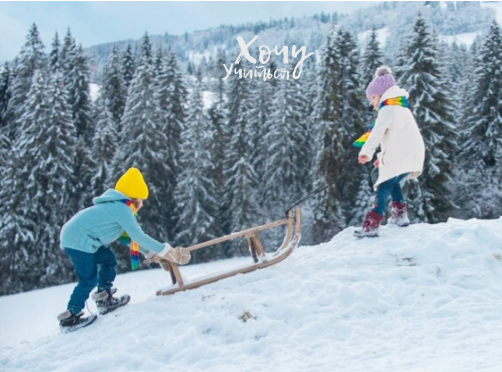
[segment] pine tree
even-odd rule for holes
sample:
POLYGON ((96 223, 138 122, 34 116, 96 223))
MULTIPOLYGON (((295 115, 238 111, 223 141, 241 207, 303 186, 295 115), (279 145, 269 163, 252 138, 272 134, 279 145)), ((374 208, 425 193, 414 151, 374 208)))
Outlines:
POLYGON ((145 35, 142 41, 141 58, 130 86, 124 114, 121 120, 123 127, 122 133, 128 135, 122 135, 119 141, 119 149, 116 153, 113 163, 113 169, 110 184, 114 184, 118 178, 130 167, 137 167, 142 173, 149 188, 149 197, 139 215, 146 231, 154 237, 165 240, 171 237, 169 231, 168 218, 175 210, 167 208, 170 201, 167 196, 167 185, 170 181, 169 176, 169 170, 167 166, 167 150, 169 145, 164 131, 160 124, 158 103, 154 96, 154 77, 148 35, 145 35))
POLYGON ((362 82, 365 87, 372 81, 374 73, 378 67, 382 65, 384 56, 380 49, 375 28, 373 25, 366 45, 362 59, 362 82))
POLYGON ((351 143, 363 130, 365 124, 363 118, 364 106, 361 97, 365 97, 359 84, 360 77, 357 71, 358 67, 358 52, 350 34, 341 30, 334 28, 328 37, 320 71, 320 81, 322 85, 317 98, 312 116, 315 123, 318 135, 314 169, 315 189, 327 184, 332 185, 312 199, 315 216, 314 234, 317 242, 328 238, 345 227, 352 217, 351 213, 356 195, 362 176, 362 171, 357 162, 357 152, 351 149, 351 143))
MULTIPOLYGON (((217 201, 215 197, 215 186, 210 176, 214 166, 211 162, 212 135, 209 120, 203 109, 201 76, 199 71, 197 80, 190 95, 188 115, 185 128, 181 135, 181 156, 180 160, 181 170, 175 192, 178 215, 178 220, 176 242, 185 246, 215 238, 214 231, 215 216, 217 209, 217 201)), ((198 251, 193 254, 194 263, 200 260, 205 261, 210 258, 214 258, 214 251, 198 251)))
POLYGON ((127 89, 123 74, 119 51, 116 45, 114 45, 112 52, 108 57, 103 72, 103 82, 101 90, 101 96, 107 104, 107 109, 112 115, 113 119, 117 126, 115 130, 117 133, 121 133, 121 129, 120 120, 123 114, 126 100, 127 98, 127 89))
POLYGON ((57 72, 60 68, 60 51, 61 45, 59 39, 59 38, 57 31, 54 37, 52 45, 52 49, 49 56, 49 62, 50 70, 52 73, 57 72))
POLYGON ((14 73, 15 77, 12 82, 11 95, 3 120, 6 127, 7 125, 7 134, 10 140, 14 140, 17 137, 20 118, 23 114, 22 108, 25 102, 29 92, 34 74, 36 70, 44 69, 46 66, 46 56, 44 52, 44 46, 40 38, 37 26, 33 24, 29 31, 26 41, 17 58, 14 73))
POLYGON ((136 65, 135 58, 133 53, 131 44, 128 42, 126 49, 123 54, 122 59, 122 72, 125 86, 127 91, 135 73, 136 65))
POLYGON ((271 128, 264 139, 268 148, 268 152, 264 177, 266 194, 266 206, 276 204, 284 209, 286 204, 290 204, 295 200, 300 198, 305 192, 304 183, 310 172, 309 144, 305 143, 307 129, 305 125, 305 110, 306 104, 301 86, 297 81, 292 79, 280 81, 272 102, 272 113, 269 118, 267 127, 271 128))
MULTIPOLYGON (((253 141, 253 130, 250 126, 249 112, 253 105, 250 97, 249 82, 245 79, 234 76, 230 84, 229 99, 227 104, 228 116, 228 127, 230 131, 230 142, 227 149, 225 172, 227 181, 225 186, 226 194, 227 221, 230 231, 239 231, 254 226, 258 215, 258 198, 256 194, 258 179, 253 165, 251 156, 254 145, 253 141)), ((232 250, 227 252, 227 256, 240 255, 247 251, 247 246, 238 241, 232 243, 232 250)))
POLYGON ((11 95, 10 89, 11 83, 11 73, 9 65, 5 63, 2 70, 0 72, 0 135, 4 136, 8 135, 5 129, 3 128, 7 126, 5 120, 4 120, 8 105, 11 95))
POLYGON ((474 84, 474 90, 466 108, 466 122, 462 129, 462 151, 460 155, 460 168, 466 173, 465 181, 459 196, 459 202, 463 204, 474 216, 485 218, 495 218, 499 216, 502 205, 502 172, 500 171, 502 160, 502 103, 499 95, 502 90, 502 40, 499 26, 494 22, 491 26, 488 34, 480 51, 475 72, 475 79, 471 80, 474 84))
MULTIPOLYGON (((169 204, 168 209, 172 211, 176 210, 174 192, 180 171, 179 157, 180 136, 185 124, 186 114, 187 90, 175 55, 169 50, 163 60, 161 68, 158 75, 155 80, 155 100, 159 107, 158 119, 160 128, 166 136, 166 147, 168 154, 166 161, 166 187, 164 196, 169 204)), ((170 228, 169 232, 171 236, 174 234, 174 227, 176 223, 174 216, 168 216, 168 222, 167 224, 170 228)))
POLYGON ((77 136, 82 137, 86 145, 90 144, 90 141, 93 135, 93 131, 91 117, 90 79, 89 62, 85 54, 81 45, 76 50, 74 60, 70 61, 71 69, 67 71, 66 81, 69 98, 69 103, 72 109, 72 115, 77 132, 77 136))
POLYGON ((0 249, 9 256, 8 261, 2 263, 8 276, 3 282, 10 293, 44 286, 57 284, 69 279, 70 271, 69 261, 58 246, 59 228, 70 214, 69 200, 73 183, 72 163, 74 158, 74 140, 75 134, 62 77, 57 75, 49 85, 44 70, 36 70, 23 110, 24 114, 20 119, 20 134, 14 146, 15 157, 11 158, 9 171, 5 181, 8 186, 18 188, 18 192, 2 190, 0 197, 9 216, 0 230, 2 241, 0 249))
POLYGON ((445 85, 441 72, 441 66, 438 60, 437 42, 431 35, 423 18, 419 16, 414 25, 410 42, 402 53, 405 64, 398 67, 398 84, 408 91, 411 109, 423 135, 427 153, 423 174, 419 179, 408 183, 407 192, 411 220, 433 222, 444 221, 453 207, 451 192, 446 185, 451 178, 453 165, 451 154, 455 153, 455 145, 457 133, 453 124, 452 108, 450 100, 445 93, 445 85))
POLYGON ((251 154, 253 166, 257 173, 259 185, 258 191, 261 201, 264 201, 264 195, 267 188, 264 181, 265 180, 266 162, 269 157, 270 146, 266 141, 266 137, 270 130, 269 118, 274 109, 272 103, 275 88, 270 82, 257 79, 249 82, 251 90, 251 95, 250 99, 254 103, 250 109, 249 116, 250 121, 249 124, 253 131, 253 139, 254 147, 251 154))
POLYGON ((95 195, 99 195, 109 188, 113 186, 110 182, 113 174, 112 169, 112 164, 117 148, 118 137, 117 136, 117 124, 112 113, 108 108, 112 106, 102 95, 98 103, 99 113, 97 118, 96 125, 91 152, 91 158, 94 164, 94 174, 91 181, 92 189, 95 195))

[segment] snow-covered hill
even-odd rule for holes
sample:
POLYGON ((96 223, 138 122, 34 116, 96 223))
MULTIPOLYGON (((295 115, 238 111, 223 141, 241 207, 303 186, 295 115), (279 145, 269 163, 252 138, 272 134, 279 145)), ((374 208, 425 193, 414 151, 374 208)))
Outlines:
MULTIPOLYGON (((437 225, 418 224, 405 228, 384 226, 380 238, 357 241, 352 235, 353 228, 348 228, 325 244, 300 247, 290 258, 271 268, 231 278, 193 290, 166 297, 155 297, 154 292, 168 283, 168 273, 157 270, 120 275, 115 282, 120 291, 132 294, 131 304, 98 319, 93 325, 71 334, 60 334, 55 317, 64 308, 73 285, 66 285, 0 298, 0 315, 3 322, 0 334, 0 371, 285 371, 377 371, 438 372, 483 371, 498 372, 502 369, 502 218, 497 220, 453 220, 437 225)), ((242 264, 243 258, 183 268, 185 276, 193 276, 242 264)))

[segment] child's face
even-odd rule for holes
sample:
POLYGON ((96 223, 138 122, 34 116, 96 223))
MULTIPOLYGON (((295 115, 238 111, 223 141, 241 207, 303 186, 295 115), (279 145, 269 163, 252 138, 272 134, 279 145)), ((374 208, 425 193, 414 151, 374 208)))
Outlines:
POLYGON ((371 95, 370 98, 370 102, 372 106, 373 106, 375 110, 378 110, 378 104, 379 106, 381 96, 379 95, 371 95))
POLYGON ((143 205, 143 200, 141 199, 134 199, 133 202, 138 212, 142 207, 143 205))

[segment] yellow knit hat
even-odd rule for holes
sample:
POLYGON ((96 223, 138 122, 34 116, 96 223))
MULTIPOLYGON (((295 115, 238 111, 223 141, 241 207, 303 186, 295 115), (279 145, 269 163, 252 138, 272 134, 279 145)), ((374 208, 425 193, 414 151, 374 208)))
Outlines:
POLYGON ((146 184, 140 171, 136 168, 129 168, 124 175, 120 177, 115 186, 115 190, 120 192, 132 199, 147 199, 149 194, 148 188, 146 184))

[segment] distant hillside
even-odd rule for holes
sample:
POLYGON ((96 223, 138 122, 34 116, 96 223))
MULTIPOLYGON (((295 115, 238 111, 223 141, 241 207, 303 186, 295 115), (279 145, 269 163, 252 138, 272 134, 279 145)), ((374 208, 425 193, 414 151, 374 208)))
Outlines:
MULTIPOLYGON (((218 50, 226 50, 229 59, 234 59, 239 51, 236 36, 242 36, 247 42, 258 34, 258 39, 252 46, 266 45, 270 47, 289 45, 306 46, 309 51, 318 50, 324 45, 327 34, 333 23, 351 32, 362 47, 364 45, 366 33, 374 26, 379 32, 379 39, 387 56, 392 57, 397 51, 401 38, 411 31, 411 25, 419 12, 444 40, 450 42, 455 40, 459 42, 471 43, 475 37, 484 34, 495 17, 500 4, 491 2, 383 2, 355 11, 349 15, 342 15, 337 13, 276 20, 238 25, 224 25, 206 30, 187 33, 181 36, 171 35, 150 35, 155 50, 160 46, 167 49, 169 46, 177 55, 185 70, 190 62, 194 67, 202 63, 213 65, 218 50)), ((92 57, 94 80, 98 82, 103 63, 115 44, 123 49, 130 42, 135 50, 139 45, 139 40, 119 40, 115 43, 103 44, 88 48, 88 52, 92 57)))

